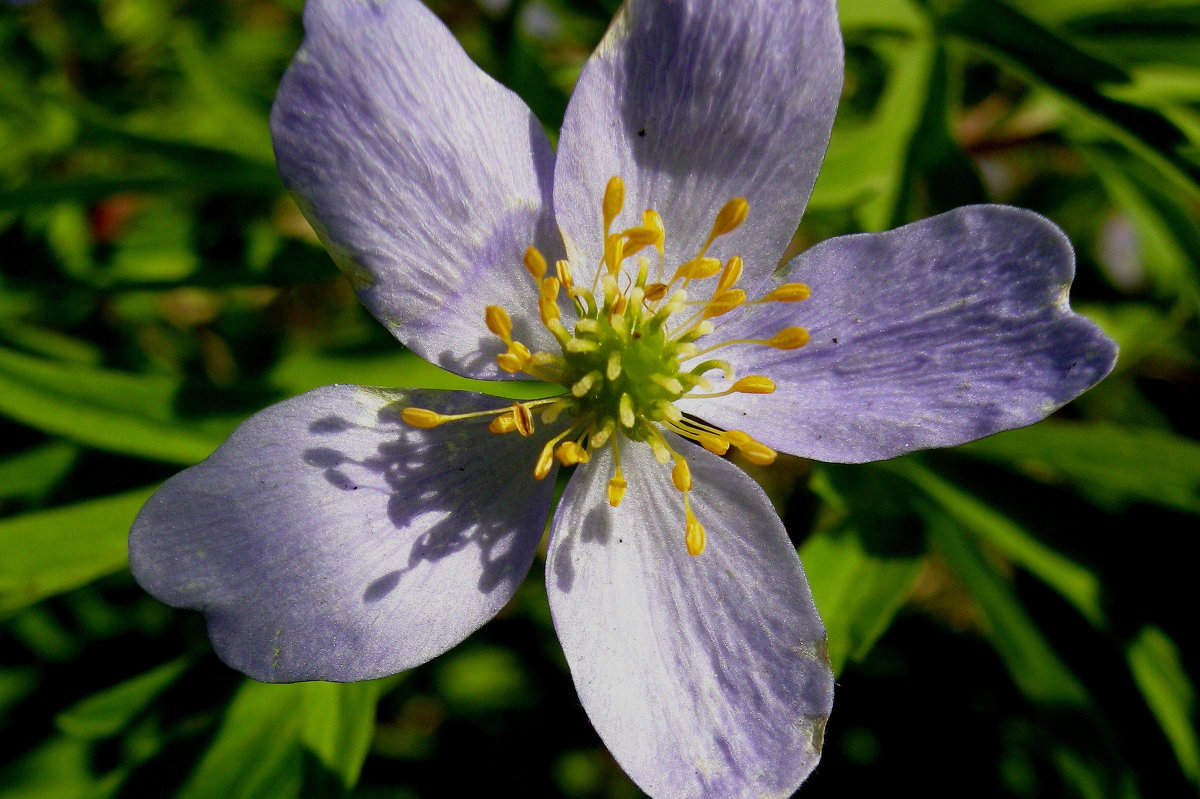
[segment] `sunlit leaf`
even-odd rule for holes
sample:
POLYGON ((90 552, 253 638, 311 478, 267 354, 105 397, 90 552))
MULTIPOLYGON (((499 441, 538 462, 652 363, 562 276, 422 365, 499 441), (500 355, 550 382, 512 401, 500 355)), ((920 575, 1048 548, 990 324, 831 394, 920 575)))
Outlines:
POLYGON ((231 701, 215 739, 178 794, 176 799, 255 799, 282 799, 305 796, 336 796, 353 787, 369 746, 377 700, 391 680, 344 684, 314 682, 283 685, 263 684, 247 680, 231 701))
POLYGON ((998 550, 1057 591, 1070 602, 1092 623, 1098 625, 1103 622, 1099 580, 1095 574, 1047 546, 1007 517, 966 491, 911 461, 892 463, 889 468, 894 468, 917 487, 963 530, 968 531, 998 550))
POLYGON ((926 522, 931 542, 960 580, 981 611, 991 640, 1014 682, 1026 696, 1038 703, 1051 706, 1085 706, 1090 700, 1080 681, 1062 661, 1022 605, 1009 583, 991 564, 972 536, 964 531, 959 524, 938 511, 927 509, 926 522))
POLYGON ((37 499, 45 495, 66 476, 78 455, 79 447, 65 442, 55 440, 0 459, 0 499, 37 499))
POLYGON ((829 657, 836 674, 850 661, 861 661, 884 632, 909 595, 924 558, 912 556, 883 557, 869 552, 857 531, 849 526, 821 532, 810 537, 801 549, 800 554, 816 603, 827 629, 829 657))
POLYGON ((298 394, 320 386, 341 383, 390 387, 425 388, 473 391, 511 399, 527 399, 547 396, 562 391, 560 387, 535 381, 480 380, 464 378, 442 369, 397 345, 393 353, 367 356, 342 356, 314 353, 296 353, 280 359, 271 376, 271 383, 287 394, 298 394))
POLYGON ((54 509, 29 513, 0 520, 0 550, 4 555, 0 560, 0 613, 6 613, 54 594, 74 588, 124 567, 127 562, 127 535, 136 513, 153 489, 139 489, 134 491, 54 509))
POLYGON ((1127 648, 1129 666, 1137 685, 1167 738, 1184 773, 1195 783, 1200 784, 1200 743, 1195 725, 1196 692, 1185 669, 1179 650, 1168 636, 1157 627, 1147 626, 1142 629, 1127 648))
POLYGON ((1102 88, 1108 84, 1118 85, 1128 81, 1128 74, 1119 67, 1082 50, 1063 37, 1001 0, 923 0, 932 12, 940 29, 970 44, 984 54, 1027 78, 1035 85, 1044 87, 1088 117, 1117 140, 1151 164, 1194 198, 1200 198, 1200 165, 1186 156, 1196 149, 1171 121, 1154 111, 1115 100, 1103 93, 1102 88))
POLYGON ((1128 428, 1108 424, 1047 421, 1033 427, 1002 433, 965 446, 960 452, 1008 464, 1042 480, 1067 482, 1102 507, 1116 509, 1136 501, 1164 506, 1192 513, 1200 513, 1200 444, 1162 430, 1128 428))
POLYGON ((31 427, 101 449, 182 464, 193 464, 210 454, 239 421, 239 417, 206 417, 192 421, 182 421, 176 409, 183 382, 169 376, 128 374, 77 364, 38 359, 0 348, 0 413, 31 427))
POLYGON ((73 737, 92 740, 109 738, 119 733, 152 703, 156 697, 182 675, 187 666, 187 660, 179 658, 92 695, 62 712, 55 718, 56 724, 61 731, 73 737))

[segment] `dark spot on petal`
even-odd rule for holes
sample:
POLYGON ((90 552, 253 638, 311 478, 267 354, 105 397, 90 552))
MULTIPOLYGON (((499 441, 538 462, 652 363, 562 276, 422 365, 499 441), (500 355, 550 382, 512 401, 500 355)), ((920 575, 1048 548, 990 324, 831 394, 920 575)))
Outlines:
POLYGON ((833 338, 832 339, 832 343, 836 344, 839 343, 838 339, 839 338, 835 337, 833 338))
POLYGON ((646 136, 646 132, 645 128, 644 128, 637 130, 637 135, 640 137, 644 137, 646 136))

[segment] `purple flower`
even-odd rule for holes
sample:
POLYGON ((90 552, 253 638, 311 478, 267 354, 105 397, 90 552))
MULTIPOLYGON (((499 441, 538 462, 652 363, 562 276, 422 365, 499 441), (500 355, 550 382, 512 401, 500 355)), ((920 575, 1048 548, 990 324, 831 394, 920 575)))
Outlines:
POLYGON ((556 398, 517 404, 474 393, 328 386, 268 408, 246 421, 212 457, 168 481, 143 509, 130 537, 136 579, 161 600, 206 612, 213 644, 224 661, 262 681, 363 680, 414 667, 449 649, 498 612, 528 570, 551 509, 553 475, 560 464, 576 466, 551 522, 546 581, 554 620, 585 710, 614 756, 639 785, 655 797, 787 796, 816 765, 833 692, 823 633, 798 557, 759 486, 719 455, 736 448, 753 463, 769 463, 778 451, 829 461, 860 462, 958 443, 1037 421, 1103 378, 1116 357, 1113 343, 1066 304, 1074 257, 1064 234, 1037 214, 1004 206, 971 206, 887 233, 831 239, 775 269, 802 214, 827 143, 841 84, 842 50, 833 0, 630 0, 582 72, 555 152, 527 106, 472 65, 447 30, 416 0, 309 0, 306 39, 279 88, 271 123, 282 177, 373 314, 409 348, 458 374, 491 379, 531 376, 562 385, 556 398))

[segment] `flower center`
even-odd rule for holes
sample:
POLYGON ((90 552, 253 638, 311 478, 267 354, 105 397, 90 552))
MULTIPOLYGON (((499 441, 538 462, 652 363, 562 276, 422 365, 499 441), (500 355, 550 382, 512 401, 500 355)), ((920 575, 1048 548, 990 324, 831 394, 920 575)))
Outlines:
POLYGON ((672 448, 662 431, 667 430, 688 438, 721 456, 734 446, 752 463, 770 464, 777 453, 742 431, 723 430, 683 414, 675 400, 717 397, 735 393, 772 393, 776 387, 768 376, 750 375, 737 379, 731 362, 702 356, 732 344, 750 343, 780 349, 804 347, 810 337, 803 327, 788 327, 766 340, 727 340, 700 349, 695 342, 718 331, 715 320, 744 304, 803 301, 810 295, 807 285, 784 283, 751 303, 737 286, 742 270, 742 259, 735 255, 724 262, 706 255, 714 240, 737 229, 749 213, 745 198, 733 198, 719 210, 706 241, 695 256, 677 267, 668 279, 665 270, 665 232, 661 216, 651 208, 643 212, 642 224, 614 234, 610 228, 624 206, 624 184, 618 176, 608 182, 602 203, 605 250, 588 289, 575 283, 570 262, 558 260, 551 276, 545 258, 532 246, 525 254, 524 265, 535 283, 540 319, 559 344, 560 353, 534 352, 513 337, 511 317, 500 305, 486 308, 486 326, 507 348, 495 358, 502 369, 562 385, 567 391, 559 396, 476 413, 448 415, 420 408, 404 408, 403 419, 411 425, 428 429, 450 421, 492 417, 488 428, 492 433, 533 435, 535 407, 543 424, 552 424, 565 413, 572 421, 544 447, 533 469, 535 479, 544 479, 556 458, 564 467, 587 462, 600 447, 611 446, 615 465, 608 486, 608 500, 615 507, 621 502, 628 485, 620 463, 620 439, 650 445, 659 464, 671 466, 673 484, 682 493, 687 550, 698 556, 705 548, 705 530, 690 506, 691 474, 686 460, 672 448), (565 292, 576 314, 573 332, 562 323, 559 296, 565 292), (731 385, 716 393, 704 374, 720 371, 731 385), (708 282, 701 294, 707 299, 689 300, 690 287, 708 282), (655 264, 644 252, 656 253, 655 264))

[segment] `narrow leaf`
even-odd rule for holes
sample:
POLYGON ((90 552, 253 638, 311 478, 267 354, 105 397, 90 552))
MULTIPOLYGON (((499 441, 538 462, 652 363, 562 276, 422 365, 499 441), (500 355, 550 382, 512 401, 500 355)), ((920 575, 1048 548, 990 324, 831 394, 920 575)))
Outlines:
POLYGON ((144 488, 113 496, 0 520, 0 550, 5 554, 0 560, 0 613, 6 613, 50 596, 79 586, 124 567, 127 562, 127 536, 134 517, 153 489, 144 488))

